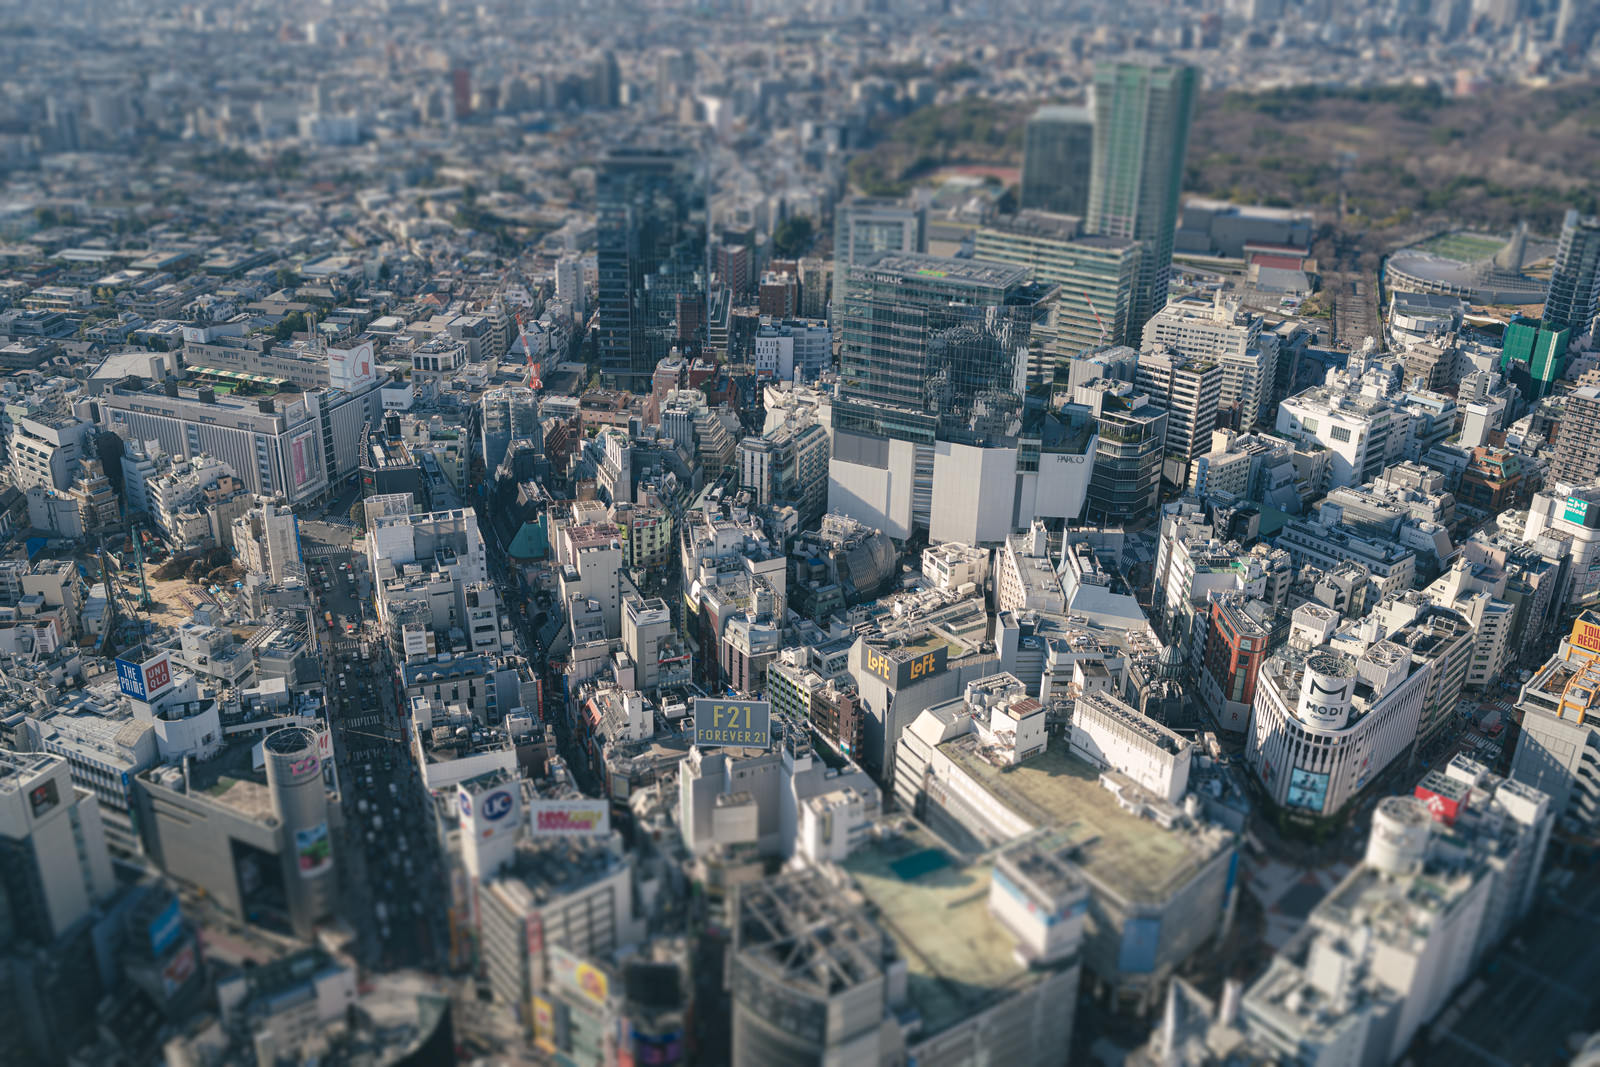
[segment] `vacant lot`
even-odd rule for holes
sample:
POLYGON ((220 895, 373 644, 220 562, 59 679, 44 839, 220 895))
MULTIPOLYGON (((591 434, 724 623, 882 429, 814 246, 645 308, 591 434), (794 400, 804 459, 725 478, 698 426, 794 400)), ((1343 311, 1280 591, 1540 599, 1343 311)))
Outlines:
MULTIPOLYGON (((1496 233, 1525 218, 1535 232, 1552 234, 1568 206, 1595 212, 1600 200, 1600 84, 1562 88, 1495 90, 1470 99, 1450 100, 1434 89, 1408 88, 1336 91, 1308 88, 1259 93, 1207 94, 1198 105, 1184 190, 1239 202, 1314 208, 1329 222, 1338 217, 1342 192, 1347 226, 1352 229, 1414 231, 1420 226, 1467 226, 1496 233)), ((1028 107, 970 99, 885 122, 874 131, 876 142, 851 163, 851 178, 863 192, 894 194, 943 166, 970 164, 1017 166, 1028 107)))

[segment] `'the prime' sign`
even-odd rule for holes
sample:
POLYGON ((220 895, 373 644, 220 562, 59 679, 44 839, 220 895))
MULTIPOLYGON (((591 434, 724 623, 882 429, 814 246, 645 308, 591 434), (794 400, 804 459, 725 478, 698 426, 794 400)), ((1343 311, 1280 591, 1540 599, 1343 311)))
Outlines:
POLYGON ((734 700, 713 698, 697 698, 694 703, 695 729, 695 744, 703 745, 767 748, 771 745, 770 719, 770 703, 765 701, 734 700))

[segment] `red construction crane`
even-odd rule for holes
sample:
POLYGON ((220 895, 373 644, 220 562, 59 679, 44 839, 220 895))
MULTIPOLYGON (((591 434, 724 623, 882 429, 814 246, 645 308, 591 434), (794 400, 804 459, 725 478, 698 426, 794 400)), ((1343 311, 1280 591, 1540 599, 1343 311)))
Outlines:
POLYGON ((521 312, 517 312, 516 319, 519 329, 519 338, 524 347, 527 364, 529 368, 528 388, 538 391, 542 389, 542 382, 540 378, 542 364, 534 360, 531 345, 528 339, 521 312))

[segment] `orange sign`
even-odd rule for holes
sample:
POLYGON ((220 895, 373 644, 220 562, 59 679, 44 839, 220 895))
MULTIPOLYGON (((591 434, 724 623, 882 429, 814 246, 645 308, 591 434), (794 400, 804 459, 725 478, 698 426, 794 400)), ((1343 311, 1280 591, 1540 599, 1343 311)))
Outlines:
POLYGON ((1570 645, 1593 653, 1600 654, 1600 624, 1580 618, 1575 623, 1569 638, 1570 645))

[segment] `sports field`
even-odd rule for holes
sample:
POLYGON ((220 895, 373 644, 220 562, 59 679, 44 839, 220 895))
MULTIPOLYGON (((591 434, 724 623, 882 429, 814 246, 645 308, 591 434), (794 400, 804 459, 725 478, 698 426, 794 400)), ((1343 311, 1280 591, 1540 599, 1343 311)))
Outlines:
POLYGON ((1503 247, 1507 239, 1480 234, 1464 232, 1454 232, 1432 238, 1416 246, 1421 250, 1464 262, 1473 262, 1491 257, 1503 247))

